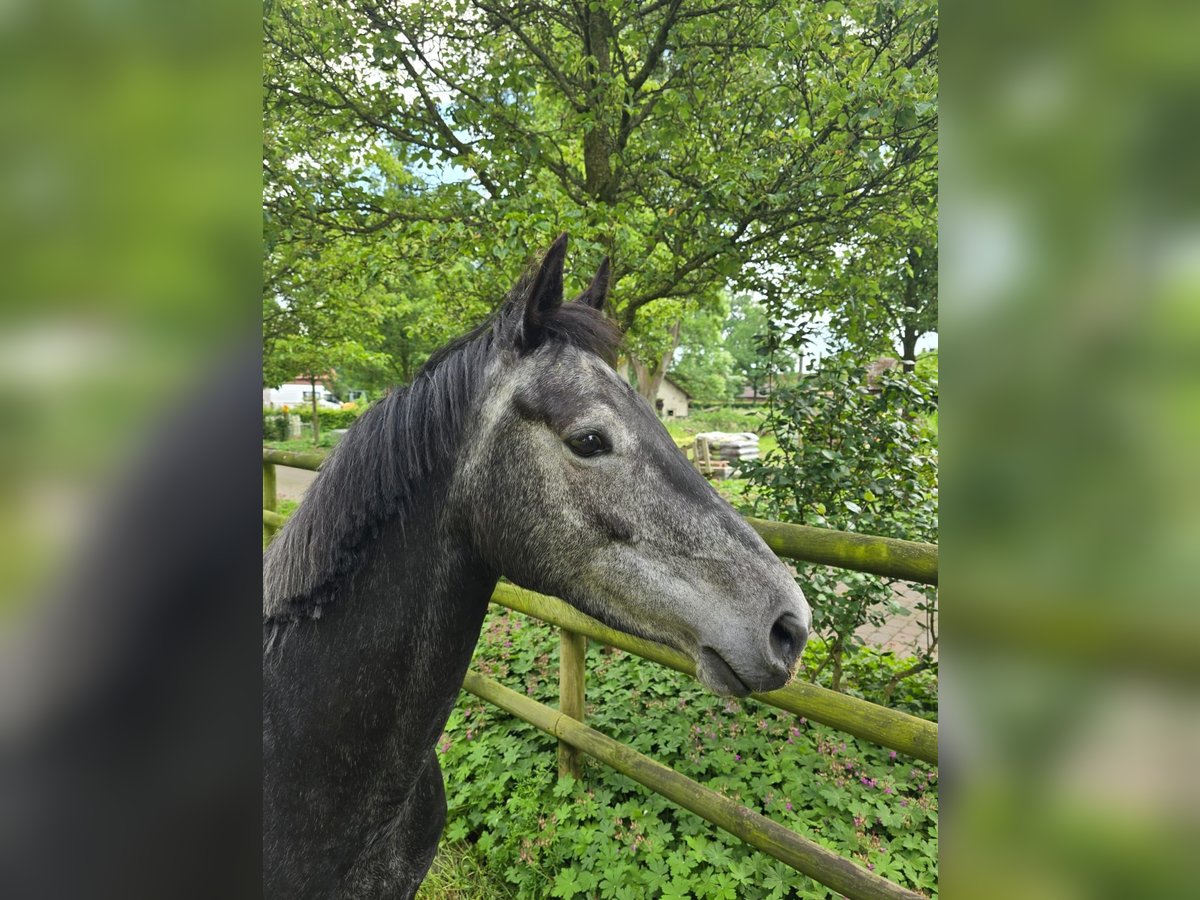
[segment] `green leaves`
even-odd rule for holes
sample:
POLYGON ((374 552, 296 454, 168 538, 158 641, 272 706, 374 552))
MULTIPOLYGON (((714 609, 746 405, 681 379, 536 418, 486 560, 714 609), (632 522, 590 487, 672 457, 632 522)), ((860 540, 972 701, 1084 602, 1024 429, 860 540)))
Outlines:
MULTIPOLYGON (((865 2, 770 5, 742 2, 680 17, 673 4, 654 4, 635 16, 627 6, 599 3, 586 19, 561 15, 559 4, 499 2, 482 7, 454 0, 388 6, 351 2, 327 6, 281 0, 266 9, 264 165, 268 296, 292 297, 294 252, 310 258, 308 280, 330 298, 360 280, 383 281, 367 300, 395 320, 400 293, 379 272, 417 281, 416 306, 398 314, 404 321, 437 319, 438 335, 474 324, 531 254, 564 228, 570 230, 584 270, 607 252, 615 259, 613 312, 623 328, 638 326, 647 364, 673 318, 638 313, 666 305, 688 313, 724 287, 763 289, 767 281, 789 291, 798 277, 842 246, 858 246, 911 184, 929 170, 936 129, 936 59, 909 59, 937 22, 932 0, 899 6, 865 2), (442 278, 457 266, 468 267, 472 279, 442 278)), ((367 352, 395 355, 394 345, 381 338, 359 339, 367 352)), ((357 302, 365 284, 345 293, 357 302)))
MULTIPOLYGON (((449 806, 447 833, 489 872, 497 895, 524 898, 555 896, 633 898, 686 895, 695 898, 829 897, 827 890, 606 767, 586 759, 582 779, 557 782, 555 740, 465 693, 453 712, 439 746, 449 806)), ((688 678, 619 651, 591 653, 588 674, 589 724, 625 742, 647 734, 652 757, 838 852, 871 862, 887 857, 909 865, 898 876, 901 883, 936 888, 936 790, 930 768, 752 701, 733 702, 716 697, 688 678)), ((547 703, 555 703, 558 641, 554 628, 497 607, 487 617, 472 665, 547 703)), ((878 701, 889 678, 910 663, 867 649, 846 656, 847 687, 878 701)), ((937 715, 936 679, 924 672, 904 682, 892 704, 916 714, 937 715)), ((818 639, 809 653, 819 657, 824 650, 818 639)))
POLYGON ((571 898, 587 890, 586 886, 579 873, 570 867, 559 871, 555 877, 550 896, 562 898, 571 898))
MULTIPOLYGON (((777 440, 778 450, 764 459, 740 462, 739 471, 748 479, 755 513, 776 520, 907 539, 937 542, 937 449, 927 424, 937 408, 937 380, 886 369, 870 375, 848 355, 825 357, 819 370, 792 384, 784 384, 771 397, 766 424, 777 440)), ((815 566, 803 566, 797 578, 813 606, 816 629, 828 638, 834 687, 839 687, 840 656, 854 641, 855 632, 867 622, 881 622, 893 605, 891 583, 878 577, 815 566)), ((934 607, 932 589, 924 606, 934 607)))

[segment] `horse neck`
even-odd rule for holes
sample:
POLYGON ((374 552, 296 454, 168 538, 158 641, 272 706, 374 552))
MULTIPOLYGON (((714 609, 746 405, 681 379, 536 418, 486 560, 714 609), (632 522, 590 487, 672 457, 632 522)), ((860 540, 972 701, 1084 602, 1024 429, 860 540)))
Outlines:
POLYGON ((290 682, 284 713, 310 740, 335 742, 342 752, 369 753, 374 742, 386 742, 394 750, 416 753, 433 746, 453 705, 475 645, 497 574, 484 565, 466 542, 444 526, 439 512, 445 493, 434 484, 413 507, 415 511, 383 526, 362 553, 362 563, 318 618, 290 623, 277 649, 269 652, 268 679, 279 684, 290 682))

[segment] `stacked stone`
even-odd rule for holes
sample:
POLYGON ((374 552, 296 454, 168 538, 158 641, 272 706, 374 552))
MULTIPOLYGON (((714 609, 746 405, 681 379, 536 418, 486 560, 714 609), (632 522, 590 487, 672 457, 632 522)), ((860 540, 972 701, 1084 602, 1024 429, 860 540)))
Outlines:
POLYGON ((759 437, 752 433, 736 433, 708 432, 696 435, 697 439, 705 439, 708 443, 712 458, 730 461, 742 459, 757 459, 759 455, 759 437))

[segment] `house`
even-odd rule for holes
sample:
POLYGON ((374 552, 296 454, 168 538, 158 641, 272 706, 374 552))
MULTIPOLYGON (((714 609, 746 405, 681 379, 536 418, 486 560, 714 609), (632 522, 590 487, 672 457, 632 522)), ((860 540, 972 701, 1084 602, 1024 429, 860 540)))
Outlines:
POLYGON ((661 418, 665 420, 688 417, 689 412, 689 403, 691 399, 691 395, 668 377, 664 377, 659 387, 656 395, 655 408, 661 418))
POLYGON ((747 384, 742 390, 734 399, 741 402, 758 403, 764 403, 768 400, 771 388, 769 384, 760 385, 757 390, 751 385, 747 384))
MULTIPOLYGON (((287 406, 293 409, 302 406, 311 406, 314 388, 311 379, 303 374, 275 388, 263 388, 263 407, 272 409, 287 406)), ((319 408, 340 408, 340 404, 329 389, 330 375, 324 375, 316 378, 316 390, 319 408)))

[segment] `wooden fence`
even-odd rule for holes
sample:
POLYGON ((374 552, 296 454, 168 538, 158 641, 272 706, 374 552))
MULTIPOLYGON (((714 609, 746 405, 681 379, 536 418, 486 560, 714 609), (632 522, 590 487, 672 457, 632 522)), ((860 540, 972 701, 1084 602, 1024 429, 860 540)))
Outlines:
MULTIPOLYGON (((898 885, 744 807, 584 724, 585 650, 589 638, 693 676, 696 670, 691 659, 673 648, 614 630, 557 599, 501 582, 490 599, 495 603, 560 627, 560 707, 557 711, 473 671, 467 673, 463 688, 557 738, 559 774, 580 777, 580 753, 586 753, 802 873, 850 898, 918 898, 923 896, 898 885)), ((936 545, 861 535, 747 518, 749 522, 778 556, 937 585, 938 554, 936 545)), ((812 684, 793 683, 779 690, 751 695, 754 699, 935 764, 938 760, 938 724, 812 684)), ((275 465, 317 470, 324 455, 263 450, 263 538, 268 539, 286 521, 276 510, 275 465)))

